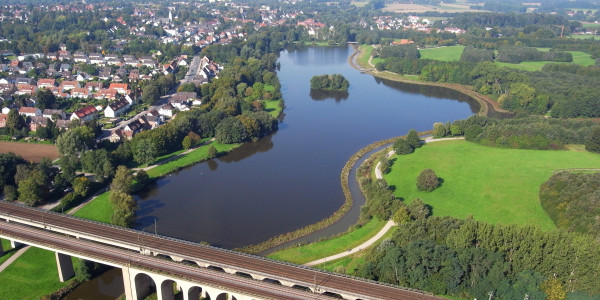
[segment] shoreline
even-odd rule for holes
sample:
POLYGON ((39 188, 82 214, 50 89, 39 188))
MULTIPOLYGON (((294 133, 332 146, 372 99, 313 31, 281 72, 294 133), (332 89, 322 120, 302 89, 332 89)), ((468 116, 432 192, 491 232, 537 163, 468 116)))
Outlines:
POLYGON ((488 117, 492 114, 492 111, 503 114, 513 114, 512 112, 502 109, 497 102, 491 98, 474 91, 471 87, 458 84, 423 81, 412 80, 407 78, 399 78, 401 75, 387 71, 383 72, 379 72, 373 68, 363 69, 356 60, 358 56, 362 53, 358 45, 353 45, 354 51, 352 55, 348 58, 348 62, 352 67, 361 72, 380 78, 393 81, 409 84, 428 86, 441 87, 451 89, 466 95, 480 104, 480 110, 478 114, 488 117))

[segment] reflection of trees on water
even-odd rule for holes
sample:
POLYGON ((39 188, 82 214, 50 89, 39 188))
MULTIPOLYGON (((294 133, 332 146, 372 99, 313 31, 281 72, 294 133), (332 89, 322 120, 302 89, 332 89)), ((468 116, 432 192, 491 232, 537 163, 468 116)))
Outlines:
POLYGON ((330 99, 334 99, 337 102, 341 102, 339 101, 345 100, 349 97, 349 93, 346 91, 332 91, 316 90, 312 90, 311 88, 310 92, 310 96, 313 100, 317 101, 321 101, 330 99))
POLYGON ((223 156, 218 158, 220 161, 228 163, 240 161, 253 155, 260 152, 267 152, 272 149, 274 145, 272 141, 272 138, 277 132, 274 133, 257 141, 244 144, 238 148, 233 150, 229 153, 223 156))
POLYGON ((460 102, 466 102, 469 106, 472 112, 477 113, 480 109, 480 104, 469 96, 453 89, 437 86, 432 86, 399 82, 380 78, 373 76, 377 84, 383 84, 396 90, 412 94, 421 94, 430 97, 442 99, 450 98, 460 102))

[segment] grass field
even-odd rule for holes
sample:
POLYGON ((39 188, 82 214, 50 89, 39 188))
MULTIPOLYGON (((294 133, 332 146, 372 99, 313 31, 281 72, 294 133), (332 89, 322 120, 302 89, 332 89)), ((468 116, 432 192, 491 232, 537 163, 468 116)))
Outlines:
POLYGON ((408 202, 417 197, 422 199, 433 207, 433 214, 439 216, 451 216, 463 219, 472 214, 475 219, 494 224, 515 224, 519 225, 534 224, 546 230, 556 228, 540 205, 538 197, 539 186, 549 178, 555 170, 571 168, 600 168, 600 155, 577 151, 548 151, 494 148, 462 141, 444 141, 428 144, 417 150, 413 155, 395 156, 396 160, 390 173, 384 176, 390 186, 395 186, 395 195, 405 198, 408 202), (425 168, 432 168, 443 181, 442 186, 432 192, 421 192, 416 189, 416 177, 425 168))
POLYGON ((33 247, 28 250, 4 271, 0 275, 0 299, 10 299, 14 300, 21 299, 39 299, 43 296, 52 293, 67 284, 59 281, 54 253, 43 249, 33 247))
POLYGON ((363 7, 369 4, 369 2, 367 1, 351 1, 351 3, 350 4, 360 8, 361 7, 363 7))
POLYGON ((422 59, 429 59, 443 61, 459 61, 465 46, 459 45, 454 45, 456 46, 440 47, 436 48, 424 49, 419 50, 422 59))
POLYGON ((0 256, 0 265, 10 258, 15 252, 14 248, 13 250, 10 244, 10 241, 2 239, 0 239, 0 242, 2 246, 4 251, 4 255, 0 256))
POLYGON ((368 240, 384 227, 386 222, 378 219, 372 219, 372 220, 360 228, 331 239, 291 248, 273 253, 267 256, 270 258, 299 264, 306 263, 325 257, 340 253, 359 245, 368 240))
POLYGON ((265 111, 275 118, 278 118, 281 113, 283 110, 284 109, 279 107, 279 102, 280 104, 281 100, 266 100, 264 101, 265 105, 265 111))
POLYGON ((587 35, 571 35, 570 37, 574 39, 590 39, 599 40, 600 38, 600 36, 593 35, 589 35, 585 34, 587 35))
POLYGON ((105 193, 101 194, 95 199, 91 201, 74 214, 72 215, 79 217, 110 224, 111 220, 110 218, 113 212, 113 207, 109 200, 110 191, 105 193))
MULTIPOLYGON (((495 62, 497 65, 511 68, 529 71, 538 71, 542 69, 545 64, 550 63, 555 63, 551 61, 528 61, 526 62, 522 62, 518 64, 507 63, 501 62, 495 62)), ((567 51, 572 54, 573 58, 573 63, 578 64, 583 66, 587 66, 594 65, 595 61, 590 54, 584 52, 578 51, 567 51)), ((537 50, 544 51, 548 48, 540 48, 537 50)))
POLYGON ((598 28, 600 27, 600 23, 582 23, 583 27, 586 28, 598 28))

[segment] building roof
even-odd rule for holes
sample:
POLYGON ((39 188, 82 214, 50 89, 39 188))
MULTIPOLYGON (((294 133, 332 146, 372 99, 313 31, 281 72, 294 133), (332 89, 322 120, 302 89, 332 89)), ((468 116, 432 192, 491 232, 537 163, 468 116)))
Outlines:
POLYGON ((33 107, 22 107, 19 109, 19 113, 24 113, 35 114, 40 109, 33 107))
POLYGON ((85 118, 87 116, 94 114, 98 112, 96 108, 93 106, 86 106, 86 107, 79 109, 73 112, 79 119, 85 118))

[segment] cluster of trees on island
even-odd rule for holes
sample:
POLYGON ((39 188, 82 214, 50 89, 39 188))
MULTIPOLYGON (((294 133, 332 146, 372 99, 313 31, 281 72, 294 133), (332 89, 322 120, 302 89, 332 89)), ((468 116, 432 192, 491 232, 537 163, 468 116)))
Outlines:
POLYGON ((337 91, 347 91, 349 87, 349 83, 347 79, 340 74, 333 74, 329 75, 325 74, 323 75, 317 75, 312 77, 310 81, 310 85, 312 90, 337 91))

